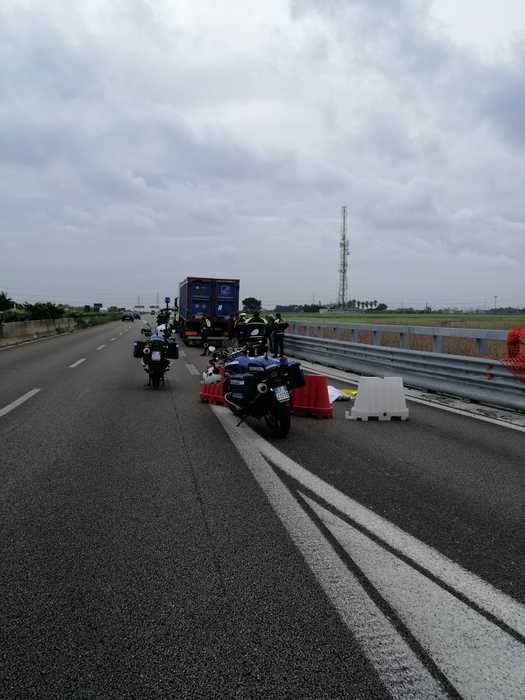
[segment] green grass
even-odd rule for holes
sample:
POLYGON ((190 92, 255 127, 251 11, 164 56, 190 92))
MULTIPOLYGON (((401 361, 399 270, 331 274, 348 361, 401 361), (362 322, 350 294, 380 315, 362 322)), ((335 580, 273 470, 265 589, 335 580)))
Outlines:
POLYGON ((520 326, 525 326, 525 315, 519 314, 495 314, 443 313, 402 314, 384 313, 338 314, 291 313, 282 315, 288 320, 305 321, 315 321, 319 323, 349 323, 407 325, 439 326, 446 327, 490 329, 499 330, 506 330, 520 326))

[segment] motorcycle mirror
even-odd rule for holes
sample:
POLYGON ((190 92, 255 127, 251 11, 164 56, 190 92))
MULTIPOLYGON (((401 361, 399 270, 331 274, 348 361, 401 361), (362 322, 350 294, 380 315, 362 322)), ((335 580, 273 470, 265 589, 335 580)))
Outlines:
POLYGON ((216 348, 217 347, 209 345, 211 346, 208 346, 208 350, 210 353, 214 353, 216 350, 216 348))

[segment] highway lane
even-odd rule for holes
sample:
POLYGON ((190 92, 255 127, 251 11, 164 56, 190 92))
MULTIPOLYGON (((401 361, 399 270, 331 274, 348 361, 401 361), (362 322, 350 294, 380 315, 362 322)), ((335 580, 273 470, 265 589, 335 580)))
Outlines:
MULTIPOLYGON (((0 418, 2 452, 0 605, 2 625, 1 697, 347 697, 349 691, 359 697, 385 697, 385 690, 356 641, 319 588, 314 577, 211 410, 197 401, 198 381, 181 359, 176 365, 165 388, 155 392, 145 386, 145 375, 131 355, 131 333, 112 343, 107 352, 95 351, 103 334, 90 333, 71 348, 71 338, 56 339, 52 361, 40 353, 24 358, 24 371, 45 377, 40 394, 0 418), (78 355, 85 356, 87 361, 70 370, 78 355)), ((15 390, 22 391, 27 380, 20 378, 15 390)))
MULTIPOLYGON (((290 519, 292 504, 283 509, 282 500, 291 493, 302 507, 293 514, 297 520, 306 513, 341 557, 330 564, 334 568, 342 558, 348 569, 364 581, 368 601, 373 600, 399 628, 397 640, 391 630, 376 630, 395 653, 402 637, 407 639, 418 657, 450 683, 447 691, 471 697, 522 697, 525 689, 525 656, 525 617, 524 596, 525 551, 523 537, 525 494, 523 479, 524 433, 412 403, 409 423, 360 423, 343 420, 348 404, 335 405, 335 420, 296 418, 288 440, 271 440, 258 422, 250 422, 251 429, 236 429, 226 413, 215 411, 241 452, 258 451, 266 465, 247 463, 286 524, 290 519), (378 525, 375 513, 384 516, 378 525), (371 509, 363 516, 362 505, 371 509), (478 663, 473 663, 472 654, 477 654, 478 663)), ((319 556, 330 562, 328 552, 311 554, 292 523, 288 528, 314 571, 319 556)), ((346 612, 320 569, 316 577, 342 615, 346 612)), ((388 684, 392 682, 392 667, 370 654, 388 684)), ((342 570, 339 582, 351 597, 356 594, 342 570)), ((405 664, 418 671, 414 658, 405 664)), ((371 622, 377 612, 364 611, 371 622)), ((368 641, 365 634, 361 641, 365 647, 368 641)))
POLYGON ((51 384, 60 377, 63 369, 94 353, 101 352, 118 340, 135 325, 138 331, 138 323, 132 324, 119 321, 33 342, 25 343, 19 346, 0 349, 0 410, 32 389, 51 384))
POLYGON ((408 423, 356 423, 343 420, 348 404, 336 405, 335 420, 295 418, 289 439, 273 441, 256 421, 238 429, 227 410, 213 410, 196 400, 199 388, 197 370, 207 364, 196 349, 185 349, 165 388, 156 393, 144 387, 145 376, 131 356, 132 334, 113 342, 107 353, 94 350, 73 370, 65 365, 38 395, 0 419, 0 438, 6 446, 1 516, 8 529, 1 556, 10 564, 0 580, 8 595, 5 609, 9 692, 16 698, 16 688, 38 688, 41 694, 166 696, 174 693, 204 696, 315 697, 428 697, 523 697, 525 658, 523 515, 523 434, 413 403, 408 423))

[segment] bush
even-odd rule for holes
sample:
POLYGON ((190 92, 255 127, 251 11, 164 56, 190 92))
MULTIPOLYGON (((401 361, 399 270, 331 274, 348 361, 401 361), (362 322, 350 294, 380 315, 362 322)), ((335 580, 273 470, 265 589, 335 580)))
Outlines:
POLYGON ((38 302, 34 304, 25 303, 24 308, 27 313, 27 318, 30 320, 41 320, 62 318, 64 315, 64 307, 56 305, 50 302, 38 302))
POLYGON ((6 323, 11 322, 15 322, 24 321, 28 319, 27 312, 23 309, 14 308, 10 308, 2 313, 1 320, 6 323))

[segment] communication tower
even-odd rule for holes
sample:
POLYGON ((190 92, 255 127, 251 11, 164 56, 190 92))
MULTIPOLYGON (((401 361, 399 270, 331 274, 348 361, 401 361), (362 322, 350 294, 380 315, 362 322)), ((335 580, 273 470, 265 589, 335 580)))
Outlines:
POLYGON ((342 208, 342 214, 341 237, 339 246, 340 248, 339 285, 338 296, 338 306, 341 308, 345 308, 348 294, 348 267, 349 245, 349 240, 347 236, 347 206, 343 205, 342 208))

